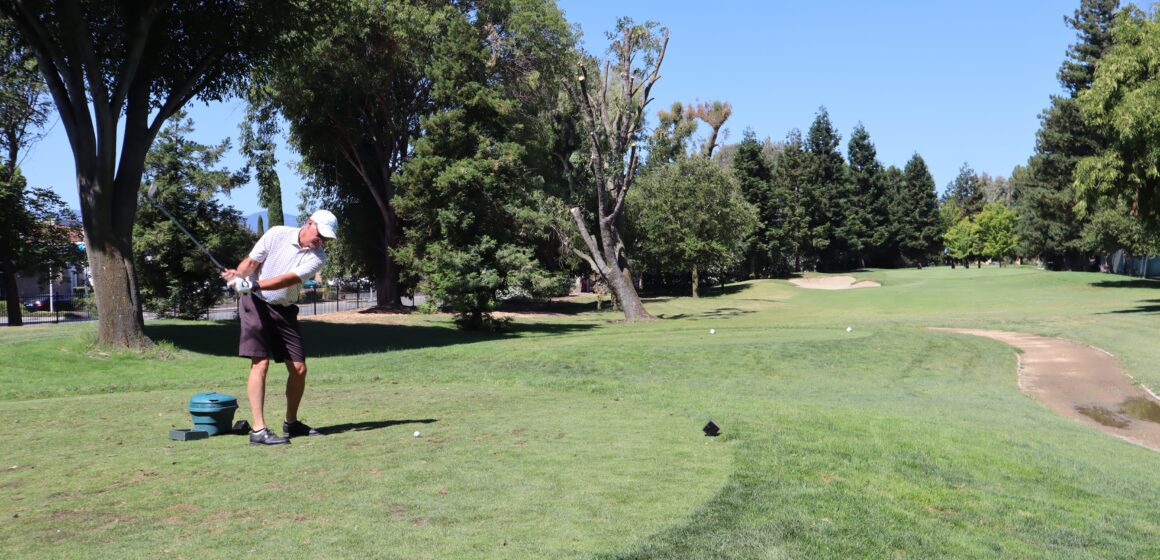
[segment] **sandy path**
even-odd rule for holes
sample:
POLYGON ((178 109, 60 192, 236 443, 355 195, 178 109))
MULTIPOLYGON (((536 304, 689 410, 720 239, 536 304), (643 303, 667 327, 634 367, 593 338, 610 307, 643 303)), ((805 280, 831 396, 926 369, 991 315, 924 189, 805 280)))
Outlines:
POLYGON ((819 277, 797 278, 788 281, 800 287, 810 289, 837 290, 876 287, 880 286, 879 282, 869 281, 864 281, 858 282, 854 276, 820 276, 819 277))
POLYGON ((1160 410, 1160 401, 1146 389, 1136 386, 1115 358, 1104 350, 1065 340, 1004 331, 936 328, 932 330, 987 337, 1006 343, 1023 351, 1019 357, 1018 378, 1020 388, 1059 414, 1135 444, 1160 451, 1160 419, 1156 415, 1160 410))

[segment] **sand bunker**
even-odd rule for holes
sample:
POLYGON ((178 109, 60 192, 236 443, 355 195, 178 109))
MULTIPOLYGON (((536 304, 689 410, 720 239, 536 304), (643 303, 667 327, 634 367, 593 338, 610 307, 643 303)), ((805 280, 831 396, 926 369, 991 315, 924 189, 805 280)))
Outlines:
POLYGON ((877 287, 881 286, 878 282, 870 281, 858 281, 854 276, 819 276, 817 277, 801 278, 791 279, 790 282, 800 287, 809 289, 838 290, 877 287))
POLYGON ((1117 360, 1110 354, 1100 349, 1065 340, 1003 331, 937 328, 932 330, 974 335, 995 339, 1022 350, 1017 373, 1020 388, 1039 400, 1054 412, 1135 444, 1160 451, 1160 401, 1147 389, 1136 386, 1117 360))

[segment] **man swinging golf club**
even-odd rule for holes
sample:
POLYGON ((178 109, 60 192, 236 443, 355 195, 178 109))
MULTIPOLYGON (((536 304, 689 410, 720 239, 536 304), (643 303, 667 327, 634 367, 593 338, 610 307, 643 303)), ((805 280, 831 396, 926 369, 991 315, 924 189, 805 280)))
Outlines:
POLYGON ((293 437, 320 435, 318 431, 298 420, 298 410, 304 393, 307 370, 304 347, 298 321, 297 301, 301 284, 320 270, 327 259, 323 246, 336 236, 337 220, 328 210, 317 210, 301 228, 282 226, 271 227, 259 240, 249 254, 236 268, 223 271, 222 276, 239 295, 241 331, 238 355, 251 359, 247 388, 252 418, 251 444, 269 445, 288 444, 293 437), (278 362, 285 362, 288 372, 286 391, 287 405, 283 431, 287 437, 278 436, 267 427, 264 417, 265 380, 271 358, 278 362))

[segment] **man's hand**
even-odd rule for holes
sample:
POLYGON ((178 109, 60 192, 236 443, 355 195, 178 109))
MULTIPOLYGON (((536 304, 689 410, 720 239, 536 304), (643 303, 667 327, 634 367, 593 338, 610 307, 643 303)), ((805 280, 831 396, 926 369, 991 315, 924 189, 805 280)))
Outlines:
POLYGON ((227 284, 239 295, 249 294, 253 288, 253 284, 246 277, 235 277, 227 284))

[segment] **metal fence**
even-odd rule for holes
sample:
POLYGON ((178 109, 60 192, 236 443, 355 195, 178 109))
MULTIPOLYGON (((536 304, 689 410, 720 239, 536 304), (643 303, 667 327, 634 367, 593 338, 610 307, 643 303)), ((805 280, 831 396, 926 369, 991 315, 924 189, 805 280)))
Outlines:
MULTIPOLYGON (((300 300, 297 304, 299 308, 299 316, 306 316, 360 309, 374 305, 376 301, 376 294, 373 290, 361 292, 326 292, 308 289, 303 291, 300 300)), ((233 297, 230 304, 218 306, 208 310, 205 318, 209 320, 236 320, 238 316, 238 307, 237 298, 233 297)))
MULTIPOLYGON (((308 289, 303 291, 299 304, 299 316, 306 316, 360 309, 375 305, 376 301, 376 291, 347 291, 308 289)), ((21 312, 22 322, 26 325, 67 323, 96 320, 97 315, 84 309, 48 311, 30 311, 22 307, 21 312)), ((201 319, 208 320, 236 320, 238 316, 238 305, 236 297, 231 297, 229 301, 207 310, 201 319)), ((0 326, 8 325, 8 318, 4 307, 0 306, 0 326)), ((159 315, 145 311, 145 319, 157 319, 159 315)))

